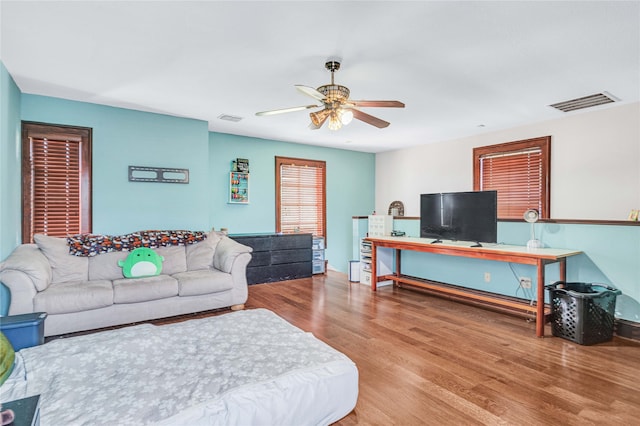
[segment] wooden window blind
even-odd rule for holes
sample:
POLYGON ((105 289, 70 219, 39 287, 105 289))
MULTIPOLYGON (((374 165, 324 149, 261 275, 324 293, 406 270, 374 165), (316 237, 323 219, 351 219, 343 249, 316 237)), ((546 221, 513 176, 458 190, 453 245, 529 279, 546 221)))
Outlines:
POLYGON ((549 218, 549 189, 550 137, 543 137, 534 139, 512 142, 484 147, 474 149, 474 190, 497 190, 498 202, 498 218, 522 218, 524 213, 528 209, 537 209, 541 218, 549 218))
POLYGON ((23 127, 23 242, 33 242, 33 234, 42 234, 61 237, 91 231, 90 210, 90 171, 91 167, 90 154, 90 129, 72 130, 53 126, 25 123, 23 127))
POLYGON ((298 232, 311 233, 315 236, 326 237, 326 163, 322 161, 309 160, 281 157, 276 157, 276 232, 293 233, 298 232))

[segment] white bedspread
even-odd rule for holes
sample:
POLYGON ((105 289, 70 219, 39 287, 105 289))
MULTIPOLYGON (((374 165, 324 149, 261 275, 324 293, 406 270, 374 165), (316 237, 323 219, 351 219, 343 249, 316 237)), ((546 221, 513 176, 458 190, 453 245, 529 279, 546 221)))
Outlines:
POLYGON ((17 365, 9 380, 2 386, 1 399, 7 401, 37 394, 41 394, 41 425, 153 424, 180 425, 208 424, 277 425, 328 424, 338 420, 354 408, 358 393, 358 374, 356 366, 349 358, 267 310, 255 309, 163 326, 142 325, 66 339, 59 339, 40 346, 24 349, 17 353, 17 365))

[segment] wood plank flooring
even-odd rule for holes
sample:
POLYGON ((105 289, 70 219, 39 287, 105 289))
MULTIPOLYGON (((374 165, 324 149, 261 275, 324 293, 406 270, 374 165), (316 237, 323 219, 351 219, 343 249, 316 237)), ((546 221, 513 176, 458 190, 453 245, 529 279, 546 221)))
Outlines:
MULTIPOLYGON (((358 402, 354 411, 336 424, 341 426, 360 425, 446 425, 452 424, 519 425, 623 425, 640 424, 640 342, 617 337, 613 341, 592 346, 582 346, 558 337, 535 338, 535 322, 443 299, 413 290, 385 287, 373 294, 367 286, 348 282, 347 275, 330 271, 326 276, 318 275, 313 278, 250 286, 247 308, 267 308, 349 356, 358 366, 360 377, 358 402)), ((548 326, 545 335, 552 336, 548 326)))

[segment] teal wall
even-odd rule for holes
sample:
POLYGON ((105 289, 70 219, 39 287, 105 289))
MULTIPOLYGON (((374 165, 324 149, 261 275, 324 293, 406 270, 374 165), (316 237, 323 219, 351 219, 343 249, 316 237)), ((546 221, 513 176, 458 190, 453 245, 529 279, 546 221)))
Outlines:
POLYGON ((93 128, 93 233, 115 234, 147 229, 207 229, 209 219, 207 194, 211 188, 208 163, 208 131, 207 122, 41 96, 23 94, 21 112, 21 120, 88 127, 93 128), (179 168, 189 168, 189 184, 145 183, 128 181, 128 165, 179 168))
POLYGON ((0 259, 4 259, 21 240, 21 174, 20 151, 20 135, 21 131, 20 116, 21 94, 19 89, 1 61, 0 63, 0 259))
POLYGON ((224 227, 228 228, 230 233, 257 232, 275 232, 275 156, 282 156, 326 161, 327 171, 327 224, 326 257, 332 267, 342 272, 347 272, 348 261, 352 258, 351 217, 371 211, 374 205, 374 196, 375 156, 371 154, 275 141, 216 133, 210 133, 210 161, 212 181, 217 182, 211 191, 211 212, 210 223, 217 229, 224 227), (250 165, 250 204, 243 205, 227 203, 229 195, 228 181, 231 161, 237 158, 248 158, 250 165))
MULTIPOLYGON (((567 259, 567 281, 609 284, 623 292, 617 299, 616 317, 640 323, 640 226, 537 223, 536 236, 547 247, 579 250, 584 253, 567 259)), ((518 277, 531 277, 533 282, 531 295, 535 295, 536 281, 536 270, 533 266, 414 252, 402 251, 402 273, 447 283, 518 297, 529 298, 519 287, 518 277), (491 273, 491 280, 488 284, 484 280, 484 272, 491 273)), ((498 243, 524 246, 530 237, 530 225, 522 222, 498 222, 498 243)), ((419 237, 419 219, 403 219, 394 221, 394 229, 405 231, 408 236, 419 237)), ((557 281, 559 274, 557 263, 546 266, 545 285, 557 281)), ((366 231, 366 219, 354 221, 361 238, 366 231)))
POLYGON ((331 266, 345 273, 351 256, 351 216, 373 210, 374 195, 375 158, 372 154, 208 132, 207 123, 202 121, 48 97, 21 93, 3 68, 2 167, 2 260, 20 243, 20 165, 19 160, 20 120, 88 127, 93 128, 93 233, 116 234, 146 229, 186 229, 203 230, 226 227, 232 233, 271 232, 275 231, 275 155, 327 161, 327 258, 331 266), (189 168, 189 184, 146 183, 128 181, 128 165, 181 168, 189 168), (248 205, 228 204, 230 162, 237 157, 249 159, 251 168, 250 201, 248 205), (10 104, 12 114, 5 114, 4 102, 10 104), (13 88, 5 92, 5 78, 13 88), (5 129, 11 129, 11 135, 5 135, 5 129))

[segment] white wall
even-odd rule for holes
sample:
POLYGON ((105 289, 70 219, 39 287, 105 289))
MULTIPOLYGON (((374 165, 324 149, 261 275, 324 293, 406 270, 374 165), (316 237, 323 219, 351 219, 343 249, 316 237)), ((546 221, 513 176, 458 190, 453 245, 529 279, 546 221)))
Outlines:
POLYGON ((551 135, 551 218, 560 219, 625 220, 631 208, 640 209, 640 103, 617 105, 587 112, 569 113, 563 118, 474 136, 450 141, 376 154, 376 211, 386 212, 391 201, 400 200, 405 204, 405 216, 419 216, 419 194, 433 192, 468 191, 473 189, 472 149, 476 147, 551 135))

